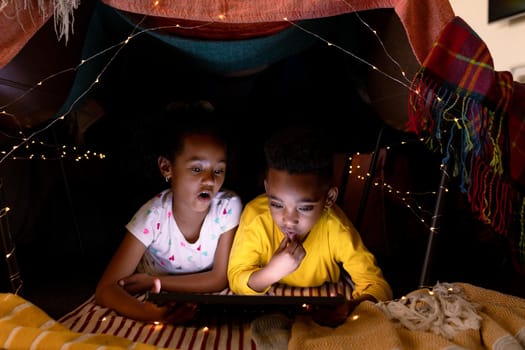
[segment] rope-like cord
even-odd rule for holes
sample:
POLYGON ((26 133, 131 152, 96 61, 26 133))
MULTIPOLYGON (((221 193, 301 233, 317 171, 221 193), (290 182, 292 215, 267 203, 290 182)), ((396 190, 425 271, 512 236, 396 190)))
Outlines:
POLYGON ((392 320, 411 330, 426 331, 430 332, 452 339, 458 331, 468 329, 479 329, 482 317, 478 313, 480 306, 477 304, 468 302, 465 298, 462 288, 454 284, 438 282, 431 290, 427 289, 419 289, 398 300, 377 303, 377 306, 392 320))
POLYGON ((80 3, 80 0, 54 0, 54 23, 55 31, 59 41, 63 36, 67 45, 69 37, 69 32, 73 33, 74 29, 74 17, 73 13, 75 9, 77 9, 80 3))

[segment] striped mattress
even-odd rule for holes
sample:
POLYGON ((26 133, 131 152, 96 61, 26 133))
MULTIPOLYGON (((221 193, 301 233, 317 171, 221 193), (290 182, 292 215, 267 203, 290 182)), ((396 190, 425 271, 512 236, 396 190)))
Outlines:
MULTIPOLYGON (((107 334, 127 339, 135 343, 141 343, 153 345, 160 348, 166 348, 186 350, 197 349, 256 349, 256 345, 250 334, 250 323, 253 318, 250 314, 244 316, 236 312, 234 317, 229 317, 227 313, 217 313, 213 315, 208 315, 193 326, 175 326, 167 324, 156 324, 139 322, 119 315, 113 311, 95 304, 93 295, 81 305, 57 321, 74 332, 86 334, 107 334)), ((336 284, 326 284, 319 287, 301 288, 279 285, 273 286, 267 294, 279 296, 324 296, 329 297, 340 293, 351 299, 352 287, 344 281, 336 284)), ((228 288, 218 294, 234 295, 228 288)), ((139 297, 144 299, 144 295, 139 297)))

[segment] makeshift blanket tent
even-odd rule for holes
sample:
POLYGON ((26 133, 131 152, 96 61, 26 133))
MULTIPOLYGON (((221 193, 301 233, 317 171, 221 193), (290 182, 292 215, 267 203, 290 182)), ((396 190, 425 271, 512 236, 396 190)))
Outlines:
MULTIPOLYGON (((160 24, 186 23, 194 26, 200 23, 212 23, 193 33, 198 36, 216 38, 201 47, 216 47, 217 41, 226 39, 229 34, 224 28, 236 29, 236 35, 245 32, 250 33, 243 40, 232 42, 230 48, 240 48, 238 52, 249 54, 254 60, 241 60, 245 65, 221 66, 223 73, 235 73, 272 63, 291 52, 281 46, 282 51, 263 57, 254 55, 253 44, 259 50, 266 44, 275 44, 279 39, 295 30, 290 21, 314 20, 349 12, 378 8, 393 8, 403 23, 416 58, 423 63, 422 75, 425 79, 427 57, 433 56, 433 44, 454 15, 447 1, 364 1, 354 4, 338 1, 311 0, 306 2, 284 1, 273 2, 231 1, 228 6, 213 0, 166 1, 152 7, 149 1, 116 1, 106 0, 100 7, 125 22, 128 35, 141 14, 149 16, 144 28, 155 27, 160 24), (217 13, 225 16, 217 19, 217 13)), ((376 305, 364 302, 354 313, 354 317, 340 327, 332 329, 317 325, 307 318, 298 318, 291 331, 290 349, 361 348, 372 341, 376 348, 409 349, 447 348, 458 346, 476 349, 509 343, 517 347, 524 347, 523 303, 521 299, 465 284, 465 296, 472 302, 485 308, 481 330, 463 330, 451 340, 430 332, 407 330, 395 322, 376 305)), ((133 339, 84 332, 84 325, 101 330, 85 317, 81 327, 74 331, 72 321, 66 329, 50 319, 33 305, 9 293, 1 304, 0 344, 7 349, 26 348, 30 345, 35 349, 46 348, 50 345, 69 347, 98 348, 105 345, 111 348, 149 348, 143 341, 160 339, 140 325, 128 326, 142 338, 133 339), (17 318, 24 310, 28 312, 21 318, 17 318)), ((46 21, 51 18, 57 2, 15 0, 1 3, 2 9, 10 16, 0 16, 0 47, 7 49, 0 51, 0 67, 7 65, 46 21)), ((509 139, 513 141, 517 152, 524 139, 515 125, 522 126, 524 121, 512 117, 508 127, 509 137, 505 136, 505 126, 501 126, 502 133, 489 134, 494 141, 486 144, 481 141, 480 158, 493 154, 500 169, 505 169, 506 157, 519 161, 521 155, 516 152, 506 155, 505 144, 509 139)), ((490 190, 491 186, 478 192, 472 187, 471 197, 475 211, 482 211, 484 219, 489 218, 496 229, 505 232, 513 223, 508 218, 510 207, 494 208, 483 201, 490 190)), ((74 86, 62 109, 50 117, 60 116, 72 106, 92 82, 99 72, 91 65, 88 72, 79 70, 77 78, 83 82, 74 86)), ((496 112, 509 110, 517 116, 523 116, 523 93, 519 87, 515 89, 511 98, 508 94, 508 86, 501 86, 507 104, 496 106, 500 99, 494 99, 496 112)), ((165 31, 152 36, 174 45, 200 45, 187 38, 171 37, 165 31)), ((189 51, 204 59, 211 58, 210 69, 225 56, 212 50, 189 51)), ((90 299, 85 306, 91 314, 107 316, 124 323, 132 321, 120 319, 109 311, 97 309, 90 299)), ((492 174, 489 161, 488 171, 480 165, 478 173, 499 183, 505 172, 492 174)), ((443 87, 455 83, 457 77, 436 76, 443 87)), ((522 170, 511 167, 511 177, 522 180, 522 170)), ((105 46, 88 47, 87 56, 96 54, 105 46)), ((468 165, 459 153, 454 153, 458 166, 468 165)), ((182 343, 187 341, 184 328, 179 328, 177 333, 182 343)), ((509 187, 502 186, 499 197, 511 196, 509 187)), ((427 115, 414 114, 414 120, 423 121, 427 115)), ((87 41, 100 38, 96 29, 87 41)), ((435 128, 412 129, 425 134, 435 128)), ((72 10, 78 2, 66 2, 72 10)), ((502 81, 511 84, 504 73, 502 81)), ((461 173, 469 180, 470 173, 461 173)), ((247 334, 244 327, 238 334, 247 334)), ((68 32, 62 25, 60 33, 68 32)), ((65 10, 66 26, 69 13, 65 10)), ((470 184, 485 184, 471 180, 470 184)), ((516 212, 518 206, 514 205, 512 211, 516 212)), ((105 15, 102 10, 95 15, 105 15)), ((247 341, 252 349, 254 343, 247 341)), ((108 330, 116 332, 115 327, 108 330)), ((100 40, 97 45, 105 44, 100 40)))

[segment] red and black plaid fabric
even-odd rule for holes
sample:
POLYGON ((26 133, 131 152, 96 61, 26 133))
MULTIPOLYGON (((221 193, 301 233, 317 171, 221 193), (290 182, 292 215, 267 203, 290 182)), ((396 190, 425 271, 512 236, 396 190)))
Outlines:
POLYGON ((429 54, 413 80, 409 97, 409 130, 425 136, 429 148, 444 154, 443 163, 451 165, 453 176, 459 176, 461 190, 467 194, 473 211, 481 221, 489 225, 498 233, 508 237, 518 262, 517 267, 525 272, 525 233, 522 214, 523 206, 525 155, 525 120, 525 85, 513 81, 512 73, 495 71, 491 55, 485 43, 461 17, 454 17, 443 29, 429 54))

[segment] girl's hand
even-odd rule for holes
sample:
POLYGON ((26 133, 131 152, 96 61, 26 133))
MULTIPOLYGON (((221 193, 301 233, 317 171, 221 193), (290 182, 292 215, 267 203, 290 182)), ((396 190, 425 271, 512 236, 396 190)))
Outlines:
MULTIPOLYGON (((159 281, 157 277, 149 275, 145 273, 138 273, 131 275, 122 279, 118 282, 120 286, 124 288, 131 295, 144 293, 147 291, 155 291, 156 282, 154 281, 159 281)), ((160 293, 160 287, 158 291, 160 293)))
POLYGON ((141 312, 141 320, 145 322, 158 322, 175 325, 181 325, 191 320, 195 317, 197 310, 197 305, 192 303, 177 303, 179 304, 172 303, 167 305, 159 306, 154 303, 146 300, 142 305, 141 312))

